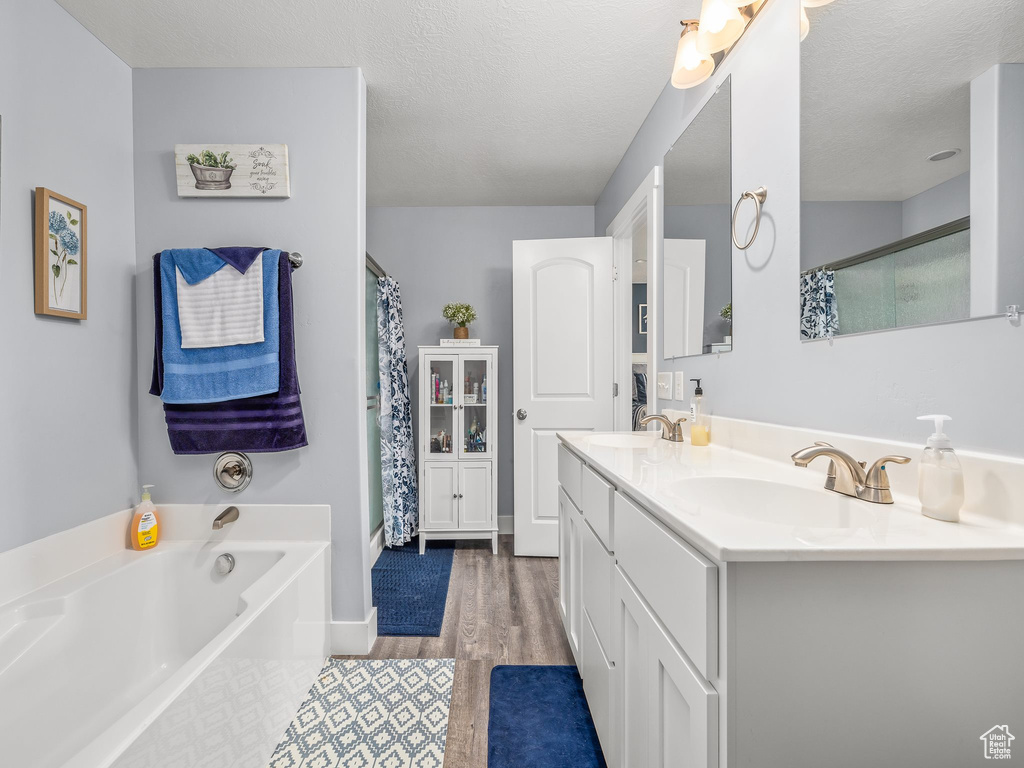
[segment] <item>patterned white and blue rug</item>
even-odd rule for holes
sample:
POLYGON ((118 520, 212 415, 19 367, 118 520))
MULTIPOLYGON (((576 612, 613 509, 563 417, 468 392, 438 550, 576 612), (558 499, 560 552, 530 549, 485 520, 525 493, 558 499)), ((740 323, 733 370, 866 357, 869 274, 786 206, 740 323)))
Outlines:
POLYGON ((328 660, 271 759, 269 768, 441 768, 444 758, 455 659, 372 660, 328 660))

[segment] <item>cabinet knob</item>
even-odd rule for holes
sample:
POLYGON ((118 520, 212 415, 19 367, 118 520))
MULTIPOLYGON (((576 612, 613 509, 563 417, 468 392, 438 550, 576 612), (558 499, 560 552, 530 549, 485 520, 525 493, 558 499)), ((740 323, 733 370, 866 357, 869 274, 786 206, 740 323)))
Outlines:
POLYGON ((516 416, 519 421, 524 421, 527 417, 527 411, 524 409, 517 409, 516 416))
POLYGON ((463 498, 463 494, 459 493, 461 494, 458 494, 458 498, 460 499, 463 498))
POLYGON ((457 494, 453 494, 453 498, 459 498, 459 495, 457 494))

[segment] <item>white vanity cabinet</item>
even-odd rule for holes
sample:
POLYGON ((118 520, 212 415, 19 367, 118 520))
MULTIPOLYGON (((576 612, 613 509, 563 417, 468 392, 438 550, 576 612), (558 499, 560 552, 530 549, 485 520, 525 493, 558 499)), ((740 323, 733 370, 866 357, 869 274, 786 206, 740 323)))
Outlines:
POLYGON ((705 676, 716 633, 708 630, 717 609, 716 565, 661 529, 630 501, 617 492, 611 483, 561 444, 559 448, 560 562, 560 600, 566 632, 576 658, 595 725, 609 767, 640 768, 647 766, 707 768, 718 764, 718 696, 705 676), (691 661, 650 601, 671 620, 701 667, 691 661))
POLYGON ((497 346, 460 347, 431 346, 419 348, 419 457, 420 549, 422 554, 428 539, 490 538, 493 552, 497 553, 497 494, 496 471, 497 447, 497 346))
MULTIPOLYGON (((843 534, 802 524, 783 528, 801 548, 820 538, 824 544, 808 550, 771 550, 776 528, 752 529, 762 512, 757 499, 748 499, 738 544, 706 542, 717 513, 701 505, 673 507, 672 488, 693 475, 690 448, 658 445, 643 455, 587 448, 584 435, 561 436, 558 464, 560 521, 560 608, 609 768, 862 768, 871 764, 959 768, 982 763, 981 737, 996 724, 1024 730, 1024 656, 1018 649, 1024 633, 1024 548, 989 553, 978 543, 987 529, 963 525, 964 553, 947 550, 917 560, 903 548, 884 549, 918 518, 877 505, 860 508, 864 526, 843 534), (874 548, 850 557, 851 543, 870 542, 874 548)), ((934 536, 947 536, 950 524, 935 521, 934 536)), ((822 515, 835 500, 822 489, 822 515)), ((778 506, 764 505, 763 515, 779 514, 778 506)), ((732 458, 722 457, 715 469, 720 472, 732 458)))

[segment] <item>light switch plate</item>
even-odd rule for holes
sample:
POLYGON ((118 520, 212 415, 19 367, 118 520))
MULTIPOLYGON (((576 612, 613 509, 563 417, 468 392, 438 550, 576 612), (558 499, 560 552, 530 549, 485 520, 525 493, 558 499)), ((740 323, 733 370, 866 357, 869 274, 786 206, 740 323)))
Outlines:
POLYGON ((674 375, 674 400, 681 401, 685 400, 686 384, 686 379, 683 371, 677 371, 674 375))
POLYGON ((657 378, 657 394, 659 398, 671 399, 672 381, 672 372, 659 372, 657 378))

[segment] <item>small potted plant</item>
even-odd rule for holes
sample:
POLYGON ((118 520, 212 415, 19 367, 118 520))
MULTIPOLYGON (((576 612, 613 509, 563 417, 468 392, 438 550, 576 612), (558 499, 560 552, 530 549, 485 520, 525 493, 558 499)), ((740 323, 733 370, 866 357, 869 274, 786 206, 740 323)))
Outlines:
POLYGON ((477 318, 477 314, 473 307, 467 303, 447 303, 443 309, 442 316, 451 323, 455 324, 454 333, 454 338, 459 339, 469 339, 469 330, 467 326, 477 318))
MULTIPOLYGON (((731 332, 732 314, 732 304, 730 303, 721 308, 720 315, 726 322, 729 326, 731 332)), ((726 343, 731 343, 732 339, 731 333, 725 336, 724 341, 726 343)))
POLYGON ((226 190, 231 188, 230 178, 236 165, 231 158, 229 152, 224 152, 218 155, 209 150, 203 150, 199 156, 190 153, 186 159, 196 180, 195 189, 206 190, 226 190))

